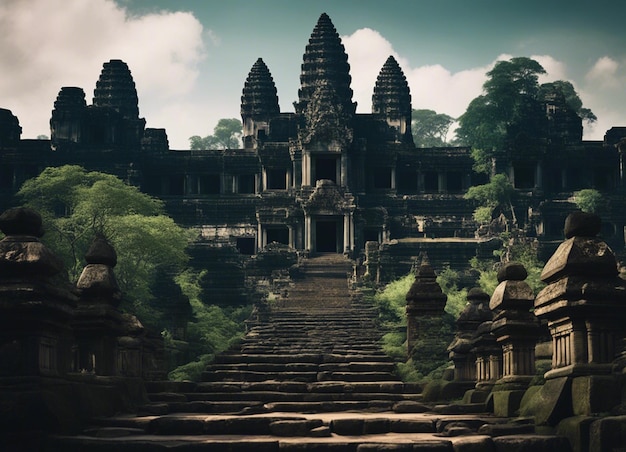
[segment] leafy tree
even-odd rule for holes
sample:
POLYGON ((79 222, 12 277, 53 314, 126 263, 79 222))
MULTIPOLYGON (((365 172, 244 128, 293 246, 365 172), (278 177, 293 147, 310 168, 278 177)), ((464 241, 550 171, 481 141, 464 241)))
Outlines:
POLYGON ((414 109, 412 112, 412 121, 411 125, 414 141, 417 147, 428 147, 445 146, 447 143, 446 138, 450 127, 455 119, 445 114, 439 114, 432 110, 426 109, 414 109))
POLYGON ((574 193, 574 202, 579 209, 584 212, 591 213, 598 213, 602 211, 606 206, 606 202, 602 194, 598 191, 594 189, 584 189, 574 193))
POLYGON ((175 224, 173 220, 165 215, 162 201, 151 197, 128 185, 115 176, 98 172, 89 172, 79 166, 48 167, 38 176, 25 182, 18 193, 25 203, 41 213, 47 233, 42 239, 64 260, 70 278, 76 281, 84 265, 83 258, 94 237, 99 234, 110 241, 118 253, 117 278, 125 297, 124 307, 131 310, 148 323, 158 323, 158 314, 151 311, 149 304, 154 297, 150 289, 159 267, 182 268, 188 259, 185 249, 191 237, 189 232, 175 224))
POLYGON ((490 183, 470 187, 465 195, 465 199, 472 200, 476 202, 478 206, 474 213, 474 217, 477 222, 483 223, 491 220, 495 209, 499 208, 502 214, 506 216, 513 224, 517 223, 514 210, 512 204, 512 197, 515 190, 505 174, 497 174, 490 178, 490 183))
POLYGON ((523 149, 531 146, 533 140, 544 136, 547 129, 547 120, 544 103, 548 94, 559 90, 563 95, 567 104, 582 118, 588 121, 595 121, 595 115, 588 109, 582 107, 582 102, 576 93, 571 83, 562 81, 539 85, 538 77, 547 71, 535 60, 525 57, 518 57, 505 61, 498 61, 492 70, 487 73, 488 78, 483 87, 483 93, 471 101, 466 111, 459 119, 459 128, 455 131, 459 142, 481 150, 475 156, 476 168, 484 172, 490 168, 490 160, 506 149, 523 149))
POLYGON ((191 150, 220 149, 235 149, 239 148, 241 144, 242 128, 242 124, 240 120, 235 118, 221 118, 218 122, 214 129, 213 134, 205 137, 201 137, 196 135, 189 138, 191 150))

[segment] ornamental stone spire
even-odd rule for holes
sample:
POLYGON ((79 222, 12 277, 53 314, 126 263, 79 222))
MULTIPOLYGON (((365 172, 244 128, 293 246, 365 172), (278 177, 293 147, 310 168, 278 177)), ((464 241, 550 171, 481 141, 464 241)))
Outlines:
POLYGON ((379 74, 374 88, 374 92, 372 98, 372 114, 378 115, 386 120, 390 128, 391 134, 394 141, 412 142, 411 126, 411 115, 412 111, 410 90, 405 75, 397 62, 393 56, 389 56, 379 74))
POLYGON ((130 71, 126 63, 121 60, 113 59, 103 65, 100 77, 96 84, 93 100, 93 105, 99 107, 109 107, 114 109, 120 113, 125 119, 139 119, 138 97, 134 81, 130 71))
POLYGON ((241 114, 244 121, 248 117, 255 119, 258 117, 264 117, 279 114, 280 110, 278 101, 277 90, 271 74, 267 66, 261 58, 258 58, 252 67, 245 82, 241 99, 241 114))
POLYGON ((301 68, 299 100, 295 105, 297 113, 303 113, 306 106, 321 85, 329 85, 335 93, 337 102, 349 113, 354 114, 356 107, 356 103, 352 103, 351 77, 349 73, 350 68, 347 54, 338 34, 327 13, 322 13, 312 33, 305 51, 301 68))

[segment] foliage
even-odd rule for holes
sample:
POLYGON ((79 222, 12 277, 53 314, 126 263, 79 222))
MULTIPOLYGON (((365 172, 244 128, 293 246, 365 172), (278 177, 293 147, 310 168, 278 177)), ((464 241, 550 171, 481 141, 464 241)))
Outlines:
POLYGON ((118 255, 117 278, 125 297, 125 303, 133 306, 133 310, 144 322, 151 323, 157 321, 158 313, 153 312, 149 304, 153 297, 151 287, 158 268, 166 267, 179 270, 188 260, 185 250, 191 237, 188 231, 176 225, 173 220, 165 215, 162 202, 143 193, 112 175, 98 172, 88 172, 80 166, 47 167, 39 176, 25 182, 17 195, 28 205, 41 213, 44 223, 44 228, 48 231, 42 240, 64 260, 71 280, 77 280, 84 265, 84 256, 96 234, 105 237, 114 247, 118 255))
POLYGON ((594 189, 584 189, 574 193, 574 202, 579 209, 584 212, 597 214, 601 212, 606 206, 606 201, 603 196, 600 192, 594 189))
POLYGON ((582 102, 571 82, 559 80, 554 82, 545 83, 540 86, 538 95, 540 99, 544 101, 548 99, 548 97, 554 95, 563 96, 567 106, 586 122, 591 123, 597 121, 596 115, 589 109, 583 107, 582 102))
POLYGON ((406 296, 415 278, 414 274, 410 273, 399 279, 394 281, 386 285, 382 291, 378 291, 374 296, 374 301, 378 306, 381 313, 381 319, 388 324, 405 324, 406 320, 405 310, 406 306, 406 296))
POLYGON ((199 357, 196 360, 175 369, 168 375, 171 380, 199 380, 201 372, 205 369, 206 365, 212 361, 215 355, 230 348, 240 340, 245 333, 245 326, 244 322, 250 315, 252 309, 250 305, 223 307, 215 305, 206 305, 200 299, 201 290, 199 282, 203 272, 197 273, 188 269, 177 276, 176 281, 180 286, 184 294, 188 296, 193 310, 193 320, 188 324, 187 339, 189 343, 190 355, 199 357))
POLYGON ((457 140, 476 149, 480 149, 481 159, 476 161, 481 171, 488 169, 489 159, 508 148, 524 148, 529 146, 533 137, 543 137, 547 129, 547 120, 544 103, 548 97, 556 93, 563 96, 567 105, 582 118, 590 122, 595 121, 595 115, 588 109, 582 107, 582 102, 570 82, 559 81, 539 86, 538 77, 547 71, 535 60, 525 57, 517 57, 506 61, 498 61, 492 70, 487 73, 488 79, 483 85, 483 93, 471 101, 466 111, 459 119, 459 126, 456 131, 457 140))
POLYGON ((426 109, 414 109, 412 112, 412 119, 411 126, 414 140, 416 147, 428 147, 445 146, 447 143, 447 135, 450 127, 455 119, 445 114, 440 114, 432 110, 426 109))
POLYGON ((397 360, 402 360, 406 359, 407 352, 406 349, 406 330, 400 332, 390 332, 384 335, 382 339, 383 345, 382 347, 384 352, 389 356, 397 360))
POLYGON ((445 312, 442 317, 426 317, 419 319, 419 327, 420 331, 417 339, 409 356, 412 360, 417 371, 424 375, 431 373, 434 370, 449 362, 447 348, 454 337, 455 326, 453 317, 445 312))
POLYGON ((459 289, 458 285, 460 280, 460 275, 457 271, 447 267, 438 274, 437 278, 437 282, 447 296, 447 300, 445 308, 445 312, 451 315, 456 319, 463 310, 467 302, 467 289, 463 288, 459 289))
POLYGON ((505 174, 497 174, 492 176, 489 183, 470 187, 465 195, 465 199, 472 200, 476 202, 478 206, 474 212, 474 218, 477 222, 482 223, 491 220, 494 211, 497 207, 514 225, 516 221, 515 215, 512 204, 512 198, 515 190, 505 174))
POLYGON ((209 135, 205 137, 195 135, 189 138, 191 150, 224 149, 237 149, 241 146, 242 124, 240 120, 235 118, 221 118, 218 122, 213 131, 213 135, 209 135))

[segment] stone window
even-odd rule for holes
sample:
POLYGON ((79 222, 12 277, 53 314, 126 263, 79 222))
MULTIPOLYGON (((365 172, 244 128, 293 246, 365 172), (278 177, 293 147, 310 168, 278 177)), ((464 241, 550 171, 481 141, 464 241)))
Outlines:
POLYGON ((392 189, 392 172, 391 168, 378 168, 374 172, 373 179, 374 189, 392 189))
POLYGON ((520 189, 531 189, 535 187, 535 166, 514 166, 514 182, 515 188, 520 189))
POLYGON ((268 169, 266 173, 267 177, 267 190, 286 190, 287 186, 286 179, 286 170, 282 169, 268 169))
POLYGON ((256 192, 255 187, 256 183, 255 182, 255 174, 243 174, 237 176, 237 186, 236 184, 237 193, 244 194, 253 194, 256 192))
POLYGON ((315 160, 315 181, 322 180, 330 180, 335 183, 337 183, 337 158, 333 157, 317 157, 315 160))
POLYGON ((379 232, 379 228, 375 228, 369 227, 371 228, 365 228, 364 233, 364 242, 379 242, 379 236, 380 236, 379 232))
POLYGON ((247 237, 240 237, 236 239, 236 248, 240 254, 249 255, 254 255, 256 250, 256 240, 253 236, 252 238, 247 237))
POLYGON ((199 190, 199 194, 220 194, 220 176, 216 174, 211 175, 204 175, 198 178, 199 190))
POLYGON ((462 172, 455 171, 451 172, 448 172, 446 177, 447 187, 447 191, 451 193, 459 193, 464 191, 464 180, 463 182, 464 175, 462 172))
POLYGON ((418 187, 418 181, 416 172, 406 170, 402 170, 397 172, 397 186, 399 191, 411 193, 412 192, 416 192, 418 187))
POLYGON ((424 192, 439 192, 439 174, 434 171, 428 171, 424 173, 424 192))
POLYGON ((269 244, 273 242, 289 245, 289 231, 287 227, 275 227, 267 228, 266 233, 266 239, 267 237, 266 243, 269 244))
POLYGON ((168 190, 166 194, 173 195, 184 195, 185 191, 185 176, 180 174, 179 174, 169 176, 169 185, 168 190))

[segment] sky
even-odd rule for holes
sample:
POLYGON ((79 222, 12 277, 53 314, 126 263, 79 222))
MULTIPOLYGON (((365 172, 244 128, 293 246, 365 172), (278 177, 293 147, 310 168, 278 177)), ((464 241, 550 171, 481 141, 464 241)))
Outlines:
POLYGON ((188 149, 190 135, 209 136, 220 118, 240 118, 241 93, 249 71, 259 56, 265 61, 276 83, 281 111, 291 113, 298 94, 301 59, 314 26, 322 13, 328 13, 341 38, 349 58, 356 111, 369 114, 375 80, 389 54, 395 56, 408 80, 414 109, 430 109, 456 117, 462 114, 471 100, 481 94, 487 73, 497 61, 519 56, 532 57, 548 71, 539 81, 567 80, 572 82, 585 106, 595 113, 599 121, 584 128, 585 140, 600 140, 611 126, 626 126, 626 27, 622 24, 626 5, 614 0, 314 0, 0 0, 0 108, 10 109, 19 119, 24 139, 50 134, 49 121, 54 102, 62 86, 78 86, 85 90, 87 103, 92 104, 93 92, 104 62, 122 58, 129 66, 138 90, 140 115, 146 119, 147 127, 166 128, 171 149, 188 149))

